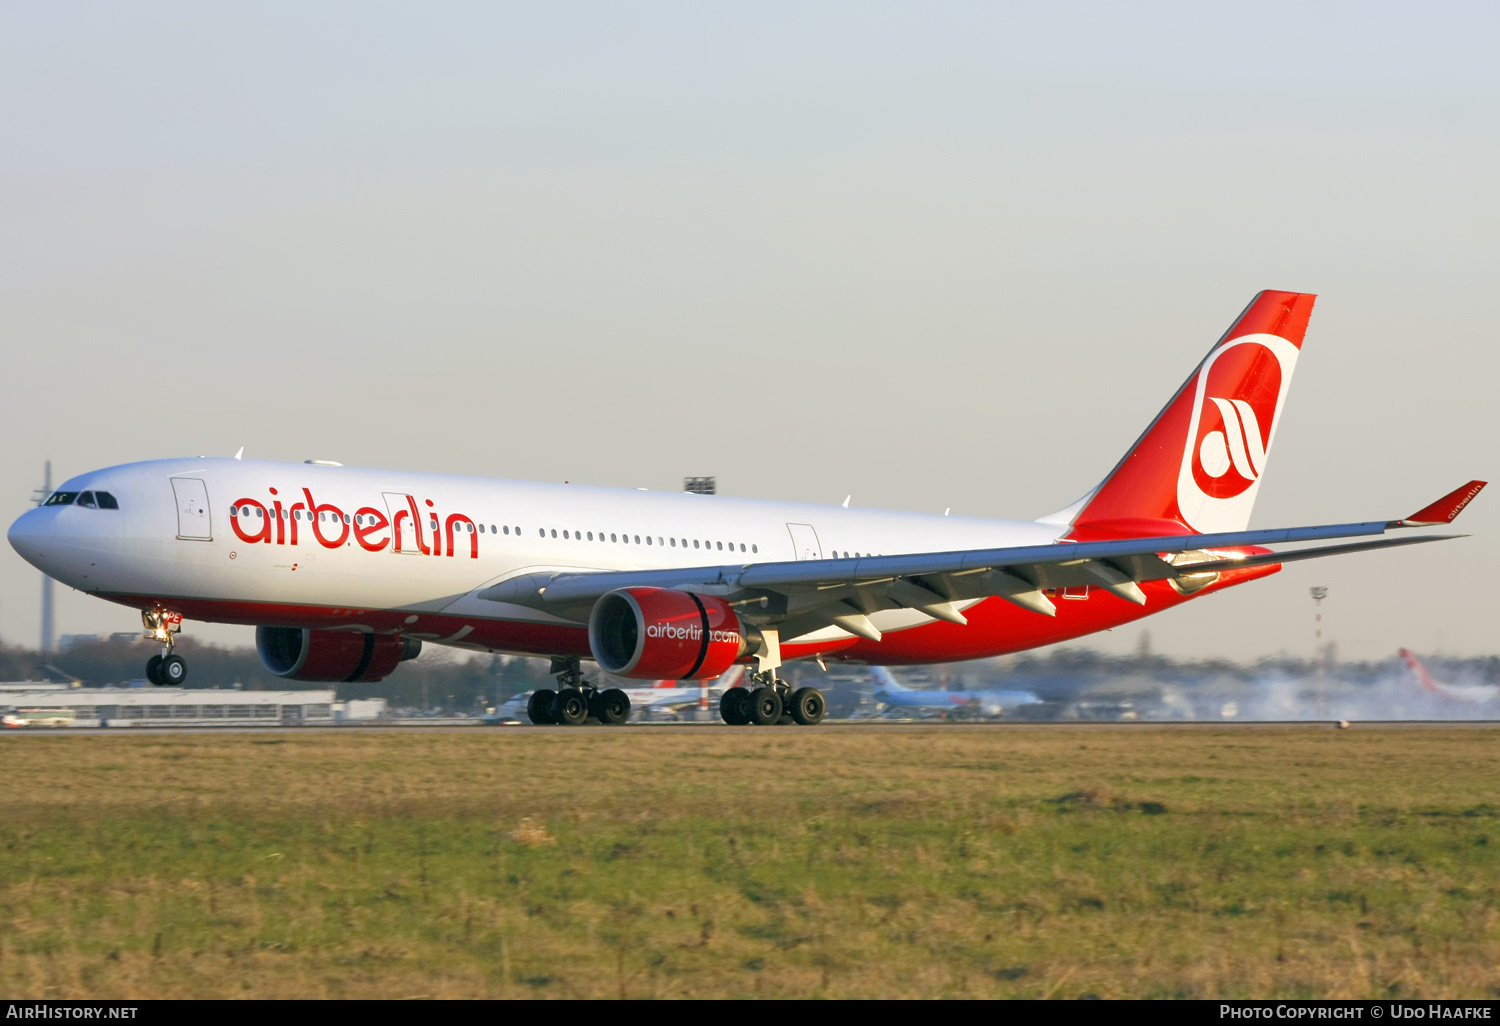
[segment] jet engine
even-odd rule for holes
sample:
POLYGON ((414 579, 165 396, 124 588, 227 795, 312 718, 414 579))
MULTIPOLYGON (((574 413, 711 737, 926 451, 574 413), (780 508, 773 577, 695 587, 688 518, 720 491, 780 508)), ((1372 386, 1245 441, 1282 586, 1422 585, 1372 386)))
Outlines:
POLYGON ((258 655, 268 671, 279 677, 306 682, 373 682, 382 680, 393 671, 400 662, 417 657, 421 650, 421 640, 372 633, 265 626, 257 626, 256 643, 258 655))
POLYGON ((589 623, 589 637, 592 654, 602 668, 616 676, 656 680, 697 680, 717 678, 749 650, 739 619, 727 603, 718 598, 665 589, 643 587, 622 589, 604 595, 594 604, 589 623))

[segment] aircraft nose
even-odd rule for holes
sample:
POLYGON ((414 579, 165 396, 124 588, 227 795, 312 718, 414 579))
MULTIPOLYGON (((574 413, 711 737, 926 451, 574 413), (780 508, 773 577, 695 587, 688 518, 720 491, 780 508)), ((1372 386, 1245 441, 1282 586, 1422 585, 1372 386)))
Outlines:
POLYGON ((43 569, 44 549, 50 533, 46 528, 47 514, 38 508, 23 514, 15 520, 8 530, 7 538, 12 548, 28 562, 39 569, 43 569))

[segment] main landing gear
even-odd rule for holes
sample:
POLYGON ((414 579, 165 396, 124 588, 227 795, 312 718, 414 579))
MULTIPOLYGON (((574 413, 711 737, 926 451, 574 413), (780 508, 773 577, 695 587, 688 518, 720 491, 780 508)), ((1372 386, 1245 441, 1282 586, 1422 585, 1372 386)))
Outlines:
POLYGON ((752 674, 749 686, 731 688, 725 691, 720 701, 720 714, 725 723, 732 725, 817 725, 826 715, 826 699, 818 689, 810 687, 794 689, 785 681, 775 677, 774 672, 767 670, 752 674))
POLYGON ((794 689, 774 672, 782 665, 779 643, 779 630, 764 627, 753 634, 756 671, 750 674, 746 686, 727 689, 721 697, 720 714, 725 723, 732 725, 816 725, 824 719, 827 709, 826 699, 819 689, 808 687, 794 689))
POLYGON ((540 689, 534 692, 528 702, 527 712, 532 724, 580 726, 591 719, 603 725, 619 725, 628 722, 631 709, 630 697, 618 688, 600 689, 583 679, 578 658, 553 658, 550 671, 557 677, 558 690, 540 689))
POLYGON ((147 662, 146 675, 151 684, 158 686, 181 686, 187 678, 187 664, 181 657, 173 654, 175 636, 181 629, 182 616, 163 609, 142 610, 142 619, 148 639, 160 642, 164 647, 163 654, 152 656, 147 662))

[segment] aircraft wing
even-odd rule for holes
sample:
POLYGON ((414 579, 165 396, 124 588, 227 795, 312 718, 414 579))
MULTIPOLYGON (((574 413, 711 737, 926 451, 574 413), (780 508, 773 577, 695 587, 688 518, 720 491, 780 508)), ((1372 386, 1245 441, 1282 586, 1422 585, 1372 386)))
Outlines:
POLYGON ((1190 585, 1220 571, 1379 548, 1430 542, 1459 536, 1373 537, 1404 528, 1449 523, 1484 483, 1471 482, 1411 517, 1396 520, 1210 534, 1199 534, 837 559, 808 560, 633 571, 547 572, 522 575, 478 592, 481 599, 529 606, 584 623, 597 599, 619 588, 652 587, 695 592, 727 599, 746 623, 779 629, 789 639, 832 625, 875 642, 882 636, 868 616, 883 609, 911 609, 958 625, 968 622, 954 603, 994 596, 1041 615, 1055 615, 1055 606, 1043 592, 1055 588, 1097 586, 1127 601, 1145 605, 1141 582, 1172 579, 1190 585), (1363 537, 1369 541, 1239 557, 1213 550, 1363 537))

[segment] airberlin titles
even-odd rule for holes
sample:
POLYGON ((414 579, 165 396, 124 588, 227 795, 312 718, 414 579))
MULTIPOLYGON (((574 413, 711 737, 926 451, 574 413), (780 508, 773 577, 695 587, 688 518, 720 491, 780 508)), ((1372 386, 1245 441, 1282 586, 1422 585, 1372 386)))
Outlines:
MULTIPOLYGON (((696 625, 677 625, 664 620, 647 625, 646 634, 648 638, 702 642, 704 635, 704 628, 696 625)), ((726 643, 739 644, 742 639, 738 631, 710 629, 708 633, 708 640, 710 644, 726 643)))
POLYGON ((372 506, 361 506, 351 514, 331 503, 317 503, 309 488, 300 489, 303 499, 285 507, 276 488, 269 488, 271 498, 267 504, 248 497, 238 499, 230 506, 230 524, 237 537, 250 544, 300 545, 299 532, 309 530, 319 545, 331 549, 344 547, 351 538, 368 552, 409 552, 422 555, 453 556, 467 539, 469 557, 478 559, 478 534, 474 520, 461 513, 450 513, 440 519, 431 499, 424 500, 426 517, 414 496, 404 493, 405 508, 396 508, 392 514, 372 506))

